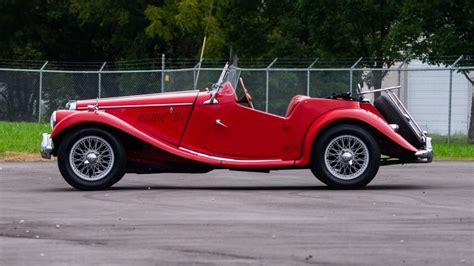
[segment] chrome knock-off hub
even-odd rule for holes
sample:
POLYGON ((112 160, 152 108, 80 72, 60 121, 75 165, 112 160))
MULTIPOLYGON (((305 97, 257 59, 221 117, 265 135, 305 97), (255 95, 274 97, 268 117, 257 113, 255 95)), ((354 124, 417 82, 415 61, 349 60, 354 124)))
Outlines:
POLYGON ((342 153, 341 156, 342 161, 346 163, 350 163, 351 159, 352 161, 353 156, 351 152, 346 151, 342 153))
POLYGON ((85 159, 84 164, 95 164, 97 161, 98 157, 95 153, 91 152, 86 155, 86 161, 85 159))

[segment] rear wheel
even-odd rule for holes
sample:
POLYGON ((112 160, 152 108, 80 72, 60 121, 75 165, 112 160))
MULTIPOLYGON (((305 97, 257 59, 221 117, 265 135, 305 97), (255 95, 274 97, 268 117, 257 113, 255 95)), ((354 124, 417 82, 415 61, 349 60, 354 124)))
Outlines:
POLYGON ((368 184, 375 176, 378 171, 380 163, 380 151, 377 143, 370 133, 363 128, 353 125, 338 125, 322 133, 316 140, 313 146, 311 164, 311 169, 314 175, 322 182, 333 188, 349 189, 360 188, 368 184))
POLYGON ((78 189, 85 190, 95 190, 108 188, 120 180, 125 173, 125 169, 126 157, 124 148, 118 139, 108 132, 101 129, 88 128, 79 130, 66 137, 59 146, 58 153, 58 165, 61 173, 65 180, 72 186, 78 189))

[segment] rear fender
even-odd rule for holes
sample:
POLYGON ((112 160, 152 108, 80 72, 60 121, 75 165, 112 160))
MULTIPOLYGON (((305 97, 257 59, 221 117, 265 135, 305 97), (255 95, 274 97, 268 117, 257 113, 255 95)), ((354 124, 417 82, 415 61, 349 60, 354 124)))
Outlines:
POLYGON ((336 110, 330 111, 322 115, 311 124, 305 136, 303 143, 303 154, 302 158, 296 161, 296 165, 301 166, 307 165, 310 161, 312 145, 319 132, 324 128, 332 123, 345 119, 356 120, 368 125, 375 129, 401 147, 406 150, 415 152, 419 151, 397 133, 388 125, 386 121, 377 115, 368 111, 361 109, 338 109, 336 110))
POLYGON ((138 130, 122 120, 108 113, 100 111, 83 111, 71 114, 59 122, 52 131, 51 136, 53 139, 65 130, 73 126, 85 123, 96 123, 106 125, 117 129, 141 140, 157 148, 184 158, 212 165, 220 165, 220 160, 198 156, 182 151, 176 146, 150 136, 138 130))

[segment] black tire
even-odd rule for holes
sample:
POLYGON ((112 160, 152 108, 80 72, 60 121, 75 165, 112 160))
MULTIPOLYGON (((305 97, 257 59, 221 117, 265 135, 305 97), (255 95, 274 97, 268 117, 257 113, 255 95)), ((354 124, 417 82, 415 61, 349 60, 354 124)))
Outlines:
POLYGON ((67 183, 80 190, 99 190, 108 188, 120 180, 125 175, 126 155, 125 150, 121 142, 109 132, 101 129, 91 128, 84 128, 72 133, 64 138, 58 149, 58 164, 61 174, 67 183), (98 137, 105 141, 110 145, 113 156, 114 159, 110 169, 106 175, 97 180, 86 180, 75 173, 69 159, 71 151, 76 142, 77 142, 85 137, 98 137))
POLYGON ((422 139, 418 135, 411 126, 408 118, 404 116, 398 108, 386 95, 383 95, 374 101, 374 105, 377 109, 382 115, 389 124, 395 124, 399 125, 398 133, 404 138, 411 144, 415 147, 422 147, 423 145, 422 139))
POLYGON ((318 135, 312 148, 312 152, 310 169, 315 176, 321 181, 332 188, 343 189, 354 189, 361 188, 370 183, 377 173, 380 165, 380 150, 378 144, 370 132, 360 126, 348 124, 341 124, 330 128, 318 135), (335 160, 340 161, 341 165, 344 164, 344 169, 348 168, 346 176, 343 170, 343 166, 337 167, 332 167, 330 162, 326 163, 326 152, 331 152, 332 147, 336 148, 340 146, 332 143, 350 140, 361 148, 347 149, 341 149, 340 155, 328 155, 328 161, 335 160), (348 161, 342 162, 342 154, 346 152, 352 155, 346 158, 354 158, 353 155, 358 153, 356 159, 348 161), (353 170, 352 165, 356 170, 352 174, 348 173, 353 170), (360 162, 363 158, 367 158, 367 161, 360 162), (337 174, 344 177, 338 177, 337 174))

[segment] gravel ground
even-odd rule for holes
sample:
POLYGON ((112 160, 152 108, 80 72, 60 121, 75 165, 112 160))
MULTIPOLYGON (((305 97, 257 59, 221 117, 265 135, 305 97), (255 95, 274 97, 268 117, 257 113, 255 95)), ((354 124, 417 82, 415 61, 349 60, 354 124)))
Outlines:
POLYGON ((224 264, 291 265, 307 264, 420 265, 474 265, 474 162, 444 161, 430 164, 382 167, 377 177, 366 189, 349 191, 329 190, 305 170, 277 171, 267 174, 226 171, 220 170, 205 174, 126 175, 114 188, 104 191, 86 192, 73 190, 62 179, 55 163, 0 163, 0 265, 80 265, 84 264, 165 265, 220 265, 224 264))

